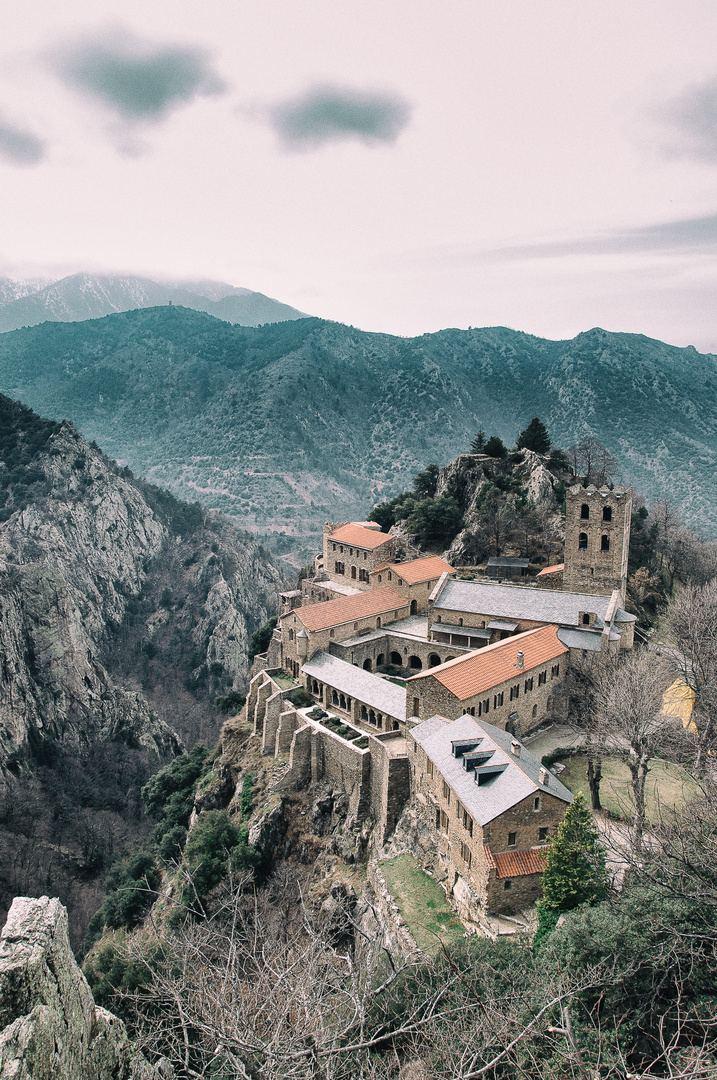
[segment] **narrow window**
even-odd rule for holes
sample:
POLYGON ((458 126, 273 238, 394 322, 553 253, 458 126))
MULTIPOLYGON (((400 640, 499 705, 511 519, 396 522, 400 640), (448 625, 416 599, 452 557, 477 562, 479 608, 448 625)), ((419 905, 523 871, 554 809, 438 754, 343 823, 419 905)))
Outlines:
POLYGON ((580 517, 584 520, 589 520, 590 512, 588 504, 582 504, 580 517))
POLYGON ((504 701, 504 694, 502 691, 501 693, 494 695, 494 699, 493 704, 494 709, 502 706, 504 701))
POLYGON ((560 670, 559 664, 551 666, 551 678, 555 678, 559 676, 560 670))
POLYGON ((516 832, 508 832, 508 847, 512 847, 516 846, 516 832))
POLYGON ((610 548, 610 540, 608 535, 602 535, 601 540, 601 552, 608 552, 610 548))
POLYGON ((434 769, 433 762, 429 759, 427 759, 426 768, 426 772, 428 776, 432 778, 434 774, 434 769))
POLYGON ((579 535, 579 542, 578 546, 579 550, 587 550, 588 544, 588 537, 586 533, 582 532, 579 535))
POLYGON ((335 634, 335 633, 334 629, 330 629, 329 634, 330 638, 334 638, 335 634))
POLYGON ((512 884, 511 880, 507 879, 504 882, 504 890, 508 890, 512 888, 512 884))
POLYGON ((532 716, 533 718, 537 716, 538 708, 537 704, 534 704, 532 710, 532 716))
POLYGON ((612 508, 609 506, 604 506, 603 511, 602 518, 604 522, 612 522, 612 508))
POLYGON ((294 640, 294 633, 293 629, 289 629, 288 636, 289 636, 289 640, 292 641, 294 640))
POLYGON ((534 811, 539 811, 541 808, 541 800, 540 796, 536 796, 534 799, 534 811))
POLYGON ((378 576, 378 582, 380 583, 382 580, 382 576, 380 573, 378 576))
POLYGON ((582 616, 582 621, 583 625, 589 625, 590 623, 590 614, 585 612, 582 616))
POLYGON ((413 716, 420 716, 420 699, 414 696, 413 701, 413 716))
POLYGON ((544 672, 539 673, 538 680, 538 685, 545 685, 547 678, 547 671, 542 671, 544 672))
POLYGON ((443 793, 443 797, 448 805, 450 805, 451 793, 451 789, 444 779, 442 787, 443 793))
POLYGON ((483 710, 482 710, 484 715, 488 713, 489 711, 489 699, 485 699, 483 702, 483 710))

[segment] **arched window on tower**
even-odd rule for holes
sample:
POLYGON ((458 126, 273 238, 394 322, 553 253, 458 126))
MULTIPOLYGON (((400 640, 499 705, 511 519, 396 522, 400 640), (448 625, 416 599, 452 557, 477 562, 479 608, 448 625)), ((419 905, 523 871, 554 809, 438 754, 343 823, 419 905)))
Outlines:
POLYGON ((586 533, 583 532, 579 534, 578 550, 587 550, 588 544, 588 537, 586 533))
POLYGON ((589 520, 590 514, 589 504, 582 504, 580 517, 584 520, 589 520))
POLYGON ((610 540, 608 535, 602 535, 601 540, 601 552, 608 552, 610 549, 610 540))
POLYGON ((612 507, 606 505, 603 509, 602 517, 604 522, 612 522, 612 507))

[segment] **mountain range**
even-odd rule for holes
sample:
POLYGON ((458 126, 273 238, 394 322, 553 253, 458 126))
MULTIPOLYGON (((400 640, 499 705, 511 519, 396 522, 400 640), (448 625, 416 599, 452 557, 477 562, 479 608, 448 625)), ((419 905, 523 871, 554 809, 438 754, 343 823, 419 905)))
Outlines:
POLYGON ((0 333, 48 321, 78 321, 96 318, 118 312, 162 305, 175 304, 211 314, 230 323, 251 326, 305 317, 304 313, 257 292, 220 282, 204 280, 164 283, 141 277, 79 273, 57 280, 0 278, 0 333))
POLYGON ((592 434, 618 458, 624 476, 651 502, 669 495, 693 527, 709 536, 717 535, 717 358, 637 335, 590 330, 568 341, 550 341, 504 328, 447 330, 414 338, 400 338, 310 318, 254 328, 229 325, 205 314, 175 306, 132 311, 82 323, 49 323, 0 336, 0 390, 53 418, 71 418, 87 438, 97 440, 108 454, 177 494, 220 509, 257 535, 273 535, 276 551, 303 557, 314 548, 322 522, 363 516, 373 503, 401 491, 428 462, 443 464, 467 449, 479 426, 513 446, 520 429, 536 414, 548 425, 554 445, 565 447, 592 434))

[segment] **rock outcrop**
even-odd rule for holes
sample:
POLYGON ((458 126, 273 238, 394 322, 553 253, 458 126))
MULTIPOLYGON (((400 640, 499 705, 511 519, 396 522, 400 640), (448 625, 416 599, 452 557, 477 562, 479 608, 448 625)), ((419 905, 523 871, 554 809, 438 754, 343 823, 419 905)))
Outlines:
POLYGON ((0 938, 0 1079, 15 1080, 167 1080, 174 1074, 168 1061, 162 1060, 155 1067, 132 1049, 123 1021, 95 1005, 87 982, 75 961, 69 943, 66 911, 59 901, 45 896, 39 899, 15 898, 0 938))

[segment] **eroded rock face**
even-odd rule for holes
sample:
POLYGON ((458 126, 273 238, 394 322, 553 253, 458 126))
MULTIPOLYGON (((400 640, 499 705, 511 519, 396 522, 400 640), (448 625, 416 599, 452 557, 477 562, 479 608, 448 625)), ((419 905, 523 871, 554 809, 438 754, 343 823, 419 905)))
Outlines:
POLYGON ((38 899, 15 898, 0 938, 0 1080, 164 1080, 173 1074, 165 1061, 155 1068, 133 1051, 123 1021, 95 1005, 88 985, 73 956, 69 943, 66 911, 59 901, 45 896, 38 899))

